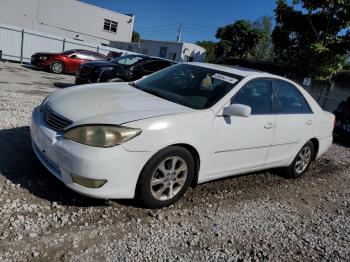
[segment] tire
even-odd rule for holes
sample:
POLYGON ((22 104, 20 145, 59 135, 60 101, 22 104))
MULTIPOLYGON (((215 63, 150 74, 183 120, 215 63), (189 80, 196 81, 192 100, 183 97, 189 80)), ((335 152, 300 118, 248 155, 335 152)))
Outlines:
POLYGON ((286 178, 293 178, 293 179, 301 177, 308 170, 313 158, 315 152, 314 145, 311 141, 308 141, 302 148, 298 153, 292 163, 289 167, 282 168, 281 170, 283 174, 286 178))
POLYGON ((53 61, 55 62, 52 62, 50 66, 50 70, 51 72, 56 74, 60 74, 64 72, 64 64, 62 62, 58 61, 53 61))
POLYGON ((149 160, 142 171, 138 182, 137 191, 137 197, 147 208, 160 208, 168 206, 178 201, 183 195, 191 184, 194 174, 195 167, 194 160, 190 152, 183 147, 175 146, 170 146, 160 151, 149 160))

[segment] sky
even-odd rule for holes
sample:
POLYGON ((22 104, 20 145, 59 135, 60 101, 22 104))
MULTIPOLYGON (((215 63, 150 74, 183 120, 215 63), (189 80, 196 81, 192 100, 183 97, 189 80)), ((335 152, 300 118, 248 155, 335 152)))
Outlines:
POLYGON ((142 39, 166 40, 175 41, 180 24, 183 25, 182 41, 191 42, 195 42, 198 40, 211 40, 215 41, 215 34, 218 27, 232 23, 236 20, 243 19, 254 21, 260 17, 265 15, 274 16, 275 0, 178 0, 81 0, 84 2, 91 4, 124 14, 135 14, 136 18, 135 21, 134 30, 140 33, 142 39))

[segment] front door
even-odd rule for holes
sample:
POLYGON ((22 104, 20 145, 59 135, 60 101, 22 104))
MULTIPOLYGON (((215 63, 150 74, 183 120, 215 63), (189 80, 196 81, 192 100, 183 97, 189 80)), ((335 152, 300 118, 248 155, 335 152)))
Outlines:
POLYGON ((243 104, 251 107, 252 111, 250 117, 243 117, 233 116, 229 117, 223 116, 217 116, 214 121, 214 133, 217 138, 214 144, 214 159, 212 167, 214 169, 211 176, 215 177, 216 175, 221 176, 222 174, 242 171, 256 168, 264 165, 270 147, 272 143, 276 124, 276 116, 272 114, 273 95, 273 81, 270 79, 262 78, 253 80, 244 85, 234 96, 231 100, 231 104, 243 104))

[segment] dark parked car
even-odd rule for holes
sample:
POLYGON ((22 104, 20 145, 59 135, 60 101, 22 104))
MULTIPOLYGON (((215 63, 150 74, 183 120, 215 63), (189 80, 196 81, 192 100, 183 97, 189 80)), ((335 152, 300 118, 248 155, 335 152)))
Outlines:
POLYGON ((61 53, 47 53, 43 52, 39 53, 36 53, 31 56, 31 63, 36 66, 50 71, 57 74, 64 73, 76 73, 76 72, 80 65, 84 62, 96 60, 102 60, 107 61, 108 57, 99 53, 91 51, 74 49, 75 50, 71 50, 65 51, 61 53))
POLYGON ((127 55, 109 61, 103 62, 100 61, 83 63, 77 72, 76 77, 76 84, 103 82, 130 81, 133 81, 160 70, 170 66, 176 64, 175 62, 168 60, 160 58, 141 55, 127 55))
POLYGON ((334 131, 334 136, 335 140, 350 146, 350 95, 345 102, 345 100, 340 103, 334 112, 333 112, 336 118, 336 121, 334 131))

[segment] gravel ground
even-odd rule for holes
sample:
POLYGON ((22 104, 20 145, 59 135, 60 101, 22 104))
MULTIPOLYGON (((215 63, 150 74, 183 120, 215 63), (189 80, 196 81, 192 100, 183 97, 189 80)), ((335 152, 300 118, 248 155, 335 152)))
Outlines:
POLYGON ((29 126, 31 110, 48 94, 58 89, 70 86, 75 77, 67 75, 55 75, 35 70, 12 63, 0 63, 0 261, 20 260, 25 261, 101 261, 202 261, 271 260, 350 261, 350 149, 334 144, 326 154, 313 163, 307 175, 298 180, 287 180, 279 176, 264 172, 212 182, 190 189, 183 199, 173 206, 160 210, 149 210, 141 208, 134 201, 108 201, 90 199, 72 192, 46 171, 36 159, 30 145, 29 126))

